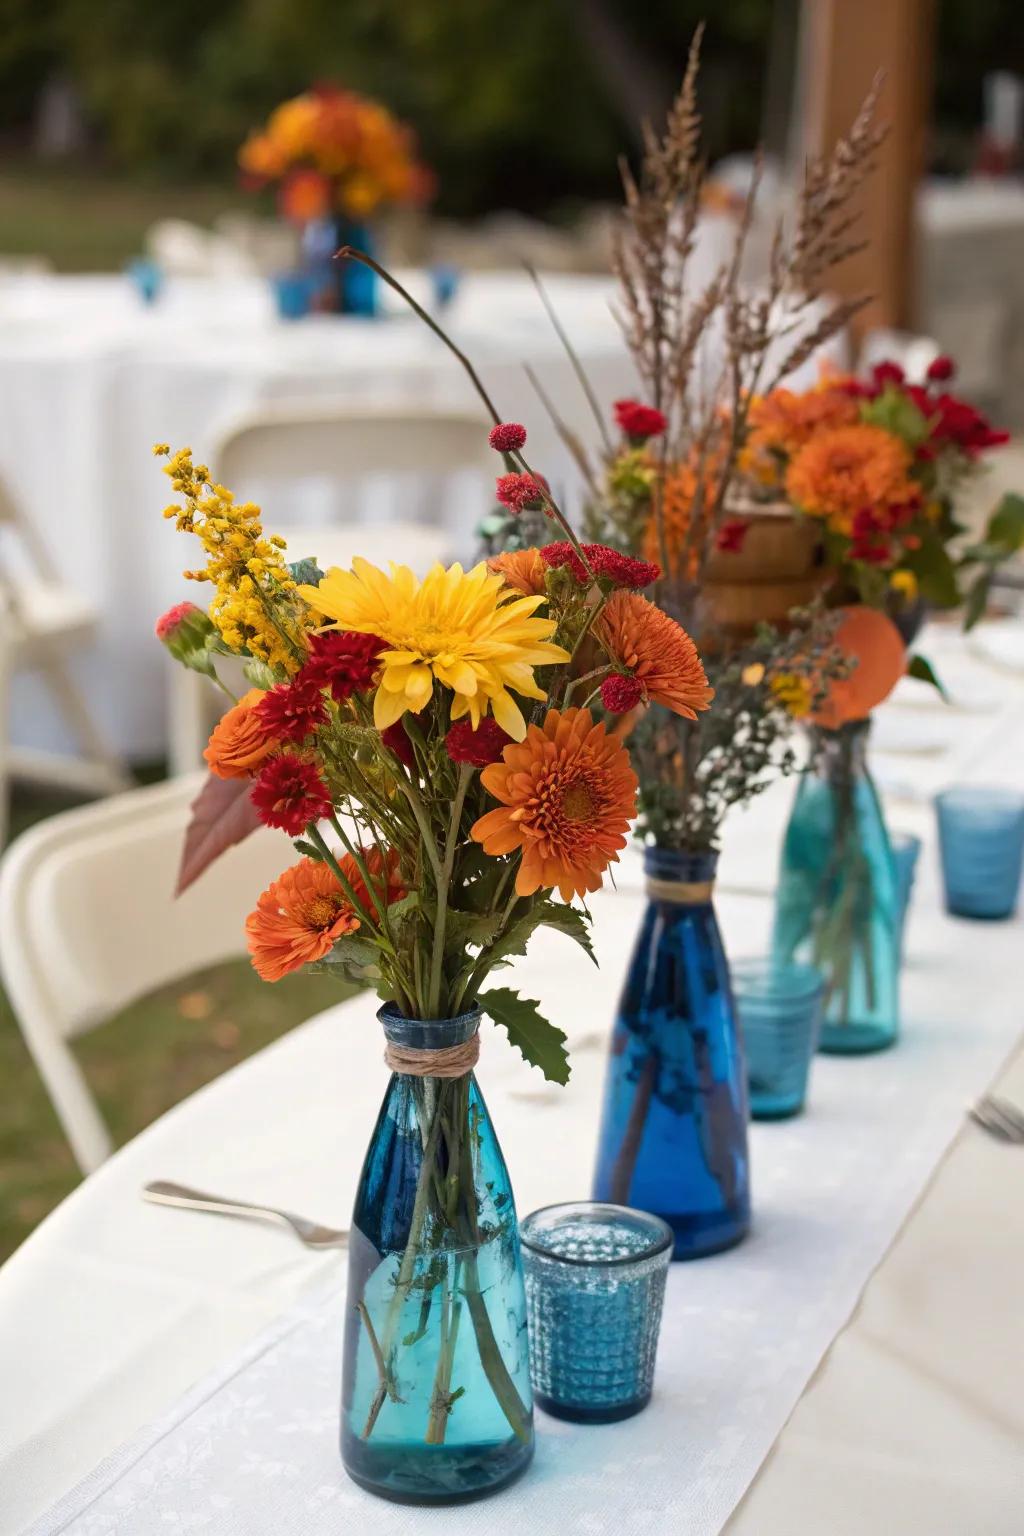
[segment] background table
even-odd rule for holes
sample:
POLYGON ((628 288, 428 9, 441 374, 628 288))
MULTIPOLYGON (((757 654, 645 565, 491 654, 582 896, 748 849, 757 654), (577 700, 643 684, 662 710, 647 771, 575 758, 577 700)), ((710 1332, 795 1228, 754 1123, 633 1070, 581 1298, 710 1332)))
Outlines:
MULTIPOLYGON (((0 1353, 6 1372, 0 1403, 0 1534, 12 1536, 107 1454, 334 1269, 338 1256, 309 1254, 274 1230, 145 1206, 137 1195, 146 1179, 169 1177, 345 1223, 383 1074, 373 1000, 365 995, 319 1017, 183 1103, 120 1152, 56 1211, 0 1272, 0 1353)), ((1024 1155, 969 1127, 867 1292, 861 1310, 803 1400, 734 1523, 742 1533, 927 1529, 928 1535, 1003 1532, 1023 1470, 1021 1409, 1014 1371, 1020 1357, 1024 1155), (899 1507, 908 1523, 885 1523, 884 1510, 899 1507)), ((959 923, 941 913, 930 806, 906 791, 954 777, 1019 782, 1024 754, 1024 681, 981 666, 949 631, 937 631, 923 644, 963 703, 941 710, 910 681, 878 715, 876 770, 903 794, 890 798, 890 824, 928 836, 910 922, 905 992, 914 1023, 897 1055, 872 1058, 882 1080, 928 1049, 928 1023, 997 1019, 1012 1041, 1022 919, 1008 925, 959 923)), ((569 1091, 545 1085, 499 1038, 485 1038, 481 1076, 514 1176, 520 1210, 584 1192, 589 1170, 610 1006, 642 900, 639 862, 625 858, 618 889, 594 902, 605 975, 590 973, 561 935, 541 934, 522 977, 569 1033, 575 1066, 569 1091)), ((756 952, 766 940, 778 837, 790 790, 782 785, 730 828, 718 907, 732 954, 756 952)), ((810 1115, 836 1113, 861 1063, 825 1057, 816 1063, 810 1115)), ((714 1279, 708 1264, 756 1262, 755 1239, 721 1259, 678 1270, 696 1290, 714 1279)), ((946 1043, 943 1094, 957 1103, 973 1089, 958 1081, 957 1053, 946 1043)), ((778 1127, 752 1127, 756 1223, 759 1152, 778 1127)), ((1007 1091, 1024 1094, 1024 1063, 1017 1063, 1007 1091)))

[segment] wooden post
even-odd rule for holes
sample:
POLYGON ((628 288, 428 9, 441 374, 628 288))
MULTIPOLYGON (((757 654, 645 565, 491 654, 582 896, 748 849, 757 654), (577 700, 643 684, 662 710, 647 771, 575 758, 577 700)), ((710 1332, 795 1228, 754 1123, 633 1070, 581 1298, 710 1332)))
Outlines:
POLYGON ((878 116, 889 127, 876 170, 862 191, 863 233, 870 246, 840 266, 830 277, 830 288, 845 297, 870 292, 872 299, 853 324, 858 335, 875 326, 909 329, 915 323, 915 195, 923 169, 931 87, 935 0, 804 0, 802 23, 802 62, 804 78, 803 146, 805 154, 824 154, 849 128, 877 70, 886 73, 878 116))

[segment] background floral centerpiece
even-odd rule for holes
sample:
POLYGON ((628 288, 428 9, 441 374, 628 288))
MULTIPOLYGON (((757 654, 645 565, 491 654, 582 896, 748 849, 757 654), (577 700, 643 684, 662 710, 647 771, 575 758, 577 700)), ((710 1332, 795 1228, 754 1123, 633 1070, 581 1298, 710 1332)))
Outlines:
MULTIPOLYGON (((180 662, 216 677, 222 655, 242 656, 252 687, 217 724, 206 753, 212 776, 196 803, 184 855, 182 883, 193 879, 216 852, 263 823, 293 837, 298 858, 258 899, 246 927, 253 964, 268 981, 310 964, 378 992, 392 1078, 364 1168, 352 1227, 342 1438, 345 1465, 356 1480, 386 1496, 437 1501, 498 1487, 524 1468, 532 1451, 532 1418, 517 1229, 509 1177, 473 1074, 481 1009, 504 1028, 525 1057, 557 1083, 569 1077, 563 1033, 513 988, 484 985, 544 924, 591 951, 586 902, 624 846, 636 803, 636 778, 625 747, 584 702, 620 665, 615 630, 598 632, 606 653, 587 679, 571 675, 572 660, 596 615, 645 601, 632 590, 655 573, 609 550, 582 548, 566 525, 560 561, 508 556, 491 568, 434 567, 422 581, 400 565, 386 573, 363 561, 322 574, 311 560, 288 565, 282 540, 264 535, 258 507, 239 503, 183 450, 166 467, 180 500, 166 514, 202 541, 207 563, 191 575, 214 586, 208 613, 184 604, 160 621, 157 632, 180 662)), ((705 709, 711 694, 692 640, 648 604, 634 615, 632 633, 640 642, 651 625, 671 652, 662 660, 661 685, 681 710, 705 709)), ((526 440, 522 427, 498 426, 491 439, 499 449, 526 440)), ((540 482, 511 472, 505 494, 534 495, 540 482)), ((549 516, 562 517, 544 489, 549 516)))

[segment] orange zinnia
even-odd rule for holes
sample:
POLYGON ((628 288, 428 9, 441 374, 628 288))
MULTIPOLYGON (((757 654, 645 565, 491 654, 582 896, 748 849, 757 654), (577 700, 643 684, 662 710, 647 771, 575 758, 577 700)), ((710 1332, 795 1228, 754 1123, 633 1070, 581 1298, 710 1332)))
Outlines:
POLYGON ((881 510, 919 501, 919 488, 910 477, 911 455, 908 446, 883 428, 865 423, 823 431, 811 439, 792 460, 786 475, 785 488, 790 501, 806 513, 826 520, 833 531, 849 536, 856 516, 862 509, 881 510))
POLYGON ((260 895, 256 908, 245 921, 248 947, 255 970, 265 981, 276 981, 306 964, 322 959, 341 935, 353 932, 360 927, 360 921, 344 894, 335 874, 324 864, 305 858, 288 869, 260 895))
POLYGON ((689 719, 696 719, 696 712, 708 708, 714 696, 693 640, 679 624, 639 593, 619 590, 612 595, 595 624, 595 632, 616 665, 641 683, 645 697, 689 719))
POLYGON ((603 723, 595 725, 588 709, 571 708, 565 711, 549 709, 543 727, 531 724, 523 741, 505 747, 502 760, 482 770, 481 782, 502 805, 478 819, 470 834, 492 857, 523 850, 515 887, 521 897, 556 885, 565 902, 601 888, 603 872, 625 845, 629 823, 636 811, 637 780, 622 743, 607 734, 603 723))
POLYGON ((537 547, 521 550, 503 552, 487 560, 488 569, 501 575, 508 586, 528 596, 546 594, 545 577, 547 567, 537 547))
POLYGON ((255 708, 266 695, 260 690, 251 688, 222 718, 214 729, 203 755, 212 773, 221 779, 244 778, 256 772, 278 743, 268 734, 260 721, 255 708))

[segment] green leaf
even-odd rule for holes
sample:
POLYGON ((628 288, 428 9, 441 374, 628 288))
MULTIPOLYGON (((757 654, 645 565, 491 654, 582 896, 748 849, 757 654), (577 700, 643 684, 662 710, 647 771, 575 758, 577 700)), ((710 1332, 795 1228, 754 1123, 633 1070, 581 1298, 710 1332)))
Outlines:
POLYGON ((593 947, 590 931, 590 917, 576 908, 567 904, 548 901, 543 904, 543 909, 540 921, 545 925, 565 934, 577 942, 597 967, 598 963, 593 947))
POLYGON ((325 959, 326 964, 333 966, 339 965, 354 966, 358 968, 371 967, 376 968, 379 948, 371 941, 356 934, 342 934, 335 942, 325 959))
POLYGON ((1004 546, 1012 553, 1024 546, 1024 497, 1014 493, 1007 493, 1002 498, 989 520, 986 530, 986 539, 1004 546))
POLYGON ((959 603, 961 596, 955 568, 942 539, 934 530, 930 530, 922 536, 922 543, 918 550, 906 553, 905 563, 917 578, 921 595, 927 603, 943 608, 954 607, 959 603))
POLYGON ((925 657, 915 654, 908 662, 907 671, 908 675, 929 684, 935 688, 943 699, 948 702, 949 697, 947 691, 931 665, 925 657))
POLYGON ((259 658, 250 658, 246 663, 243 669, 246 678, 253 686, 266 691, 272 688, 279 680, 267 664, 259 658))
POLYGON ((496 988, 483 993, 480 998, 481 1007, 498 1024, 506 1029, 511 1043, 518 1049, 529 1064, 539 1068, 547 1080, 564 1085, 569 1080, 570 1070, 565 1044, 566 1036, 539 1013, 537 1001, 521 997, 510 988, 496 988))
POLYGON ((447 950, 467 945, 478 947, 486 946, 494 936, 501 919, 501 912, 475 912, 449 908, 446 917, 446 928, 445 941, 447 950))
POLYGON ((987 569, 979 573, 969 590, 964 610, 963 629, 968 632, 986 613, 992 581, 992 571, 987 569))
POLYGON ((300 585, 306 584, 316 586, 324 579, 324 573, 319 567, 315 558, 310 557, 289 563, 288 568, 292 578, 300 585))
POLYGON ((303 839, 293 839, 293 846, 299 854, 316 862, 323 862, 323 856, 320 850, 313 844, 303 839))
POLYGON ((862 420, 884 428, 914 447, 926 440, 930 433, 930 424, 921 411, 903 391, 889 386, 875 400, 863 403, 861 407, 862 420))

